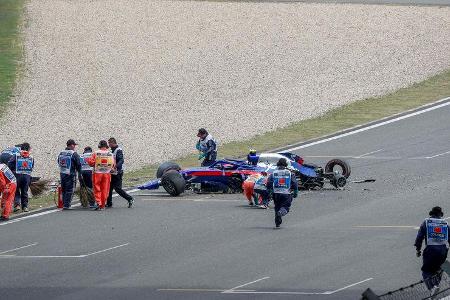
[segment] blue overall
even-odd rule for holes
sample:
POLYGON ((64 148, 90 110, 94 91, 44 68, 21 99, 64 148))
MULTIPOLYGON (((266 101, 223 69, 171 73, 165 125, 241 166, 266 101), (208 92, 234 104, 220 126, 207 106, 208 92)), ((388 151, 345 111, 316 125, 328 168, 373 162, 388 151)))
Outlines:
POLYGON ((7 148, 0 153, 0 163, 5 164, 7 165, 10 159, 16 154, 20 152, 20 148, 18 147, 10 147, 8 148, 7 148))
POLYGON ((292 197, 291 191, 298 192, 298 183, 296 178, 294 174, 288 170, 283 168, 277 168, 269 177, 267 182, 267 186, 273 194, 274 205, 275 215, 275 223, 278 227, 282 222, 282 217, 288 214, 293 200, 293 195, 292 197))
POLYGON ((197 142, 197 146, 196 146, 199 151, 203 153, 204 157, 204 159, 201 165, 203 167, 212 165, 216 160, 217 158, 217 143, 211 135, 208 135, 205 139, 201 139, 197 142))
POLYGON ((70 208, 74 192, 76 185, 77 173, 78 171, 78 176, 81 182, 83 180, 81 176, 81 166, 79 154, 67 148, 58 155, 58 165, 60 169, 60 177, 62 192, 63 208, 70 208))
POLYGON ((429 290, 434 286, 438 286, 441 278, 438 276, 441 266, 446 260, 448 252, 447 243, 450 242, 449 237, 449 231, 447 222, 435 216, 426 219, 421 225, 414 245, 418 251, 421 249, 424 239, 426 246, 423 252, 423 264, 421 269, 423 278, 426 285, 429 290))
POLYGON ((28 207, 29 198, 28 195, 28 190, 31 183, 31 174, 33 170, 34 166, 34 160, 31 156, 25 157, 20 154, 22 153, 17 153, 11 157, 7 165, 16 177, 17 183, 16 193, 15 196, 14 207, 22 206, 20 208, 24 209, 28 207))

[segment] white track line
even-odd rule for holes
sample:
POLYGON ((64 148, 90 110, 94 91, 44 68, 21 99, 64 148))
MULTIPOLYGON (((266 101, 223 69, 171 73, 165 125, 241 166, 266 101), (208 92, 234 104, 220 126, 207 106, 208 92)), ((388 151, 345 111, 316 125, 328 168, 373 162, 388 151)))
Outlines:
POLYGON ((124 243, 126 244, 122 244, 117 246, 112 247, 102 250, 94 252, 84 255, 82 256, 85 257, 86 257, 94 255, 105 252, 110 251, 114 249, 115 249, 129 245, 129 243, 124 243))
MULTIPOLYGON (((373 280, 373 278, 367 278, 367 279, 354 283, 338 289, 332 291, 320 292, 294 292, 292 291, 288 292, 282 291, 254 291, 256 292, 248 291, 234 290, 227 292, 230 294, 269 294, 290 295, 332 295, 334 294, 355 286, 371 280, 373 280)), ((221 292, 224 293, 226 292, 221 292)))
POLYGON ((356 157, 357 158, 361 158, 365 156, 369 156, 369 155, 377 153, 382 151, 385 149, 380 149, 373 151, 366 153, 365 153, 361 155, 356 157))
MULTIPOLYGON (((345 133, 328 138, 322 139, 317 141, 294 147, 283 151, 290 152, 309 147, 348 136, 352 135, 372 129, 402 120, 415 116, 444 107, 450 105, 450 102, 446 102, 441 104, 440 104, 407 114, 399 117, 382 122, 372 125, 358 129, 345 133)), ((450 100, 450 97, 448 97, 435 102, 438 103, 442 102, 450 100)))
MULTIPOLYGON (((169 288, 167 289, 157 289, 157 291, 162 292, 166 292, 170 291, 177 292, 223 292, 228 290, 220 289, 202 289, 198 288, 194 289, 184 288, 169 288)), ((255 292, 255 290, 241 290, 239 291, 251 292, 255 292)))
POLYGON ((327 294, 331 295, 336 293, 347 289, 352 287, 363 283, 374 279, 372 278, 367 278, 367 279, 360 281, 356 283, 351 284, 344 287, 327 293, 327 294))
POLYGON ((450 153, 450 151, 449 151, 442 153, 427 157, 425 158, 430 159, 437 157, 445 155, 450 153))
POLYGON ((113 247, 98 251, 82 255, 40 255, 20 256, 0 255, 0 258, 50 258, 84 258, 95 255, 101 253, 106 252, 111 250, 129 245, 129 243, 125 243, 127 244, 124 244, 113 247))
MULTIPOLYGON (((61 209, 52 209, 54 210, 50 210, 39 213, 34 214, 16 218, 12 220, 5 222, 0 223, 0 226, 2 226, 18 222, 29 219, 38 217, 56 212, 61 211, 61 209)), ((129 191, 127 192, 129 193, 133 193, 139 191, 139 189, 133 189, 129 191)), ((82 206, 79 204, 76 204, 71 207, 77 207, 82 206)), ((119 195, 117 194, 113 194, 112 197, 116 197, 119 195)))
POLYGON ((271 277, 265 277, 258 279, 251 282, 246 283, 232 288, 228 290, 221 292, 225 294, 228 293, 233 293, 235 289, 236 290, 243 287, 250 285, 263 280, 269 279, 271 277))
POLYGON ((34 244, 30 244, 25 246, 20 247, 5 251, 1 252, 0 251, 0 255, 7 253, 13 252, 18 250, 23 249, 37 245, 39 243, 32 243, 34 244))

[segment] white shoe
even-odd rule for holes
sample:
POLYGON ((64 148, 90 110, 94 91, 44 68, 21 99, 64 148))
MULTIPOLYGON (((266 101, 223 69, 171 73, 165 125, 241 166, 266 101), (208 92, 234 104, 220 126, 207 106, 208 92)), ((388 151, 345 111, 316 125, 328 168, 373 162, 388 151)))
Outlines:
POLYGON ((434 296, 438 294, 440 290, 440 287, 438 286, 432 286, 434 287, 430 290, 431 298, 431 299, 435 299, 434 296))

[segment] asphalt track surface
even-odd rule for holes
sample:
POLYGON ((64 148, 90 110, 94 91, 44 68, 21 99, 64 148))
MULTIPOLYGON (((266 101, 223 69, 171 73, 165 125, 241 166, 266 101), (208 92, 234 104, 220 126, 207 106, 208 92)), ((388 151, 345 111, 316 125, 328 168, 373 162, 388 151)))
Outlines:
POLYGON ((307 147, 296 150, 309 161, 323 165, 331 157, 345 157, 352 166, 351 180, 374 178, 375 183, 351 183, 342 191, 329 189, 302 192, 279 230, 273 229, 273 211, 248 207, 242 195, 194 194, 188 193, 178 198, 167 197, 163 191, 143 191, 135 194, 136 203, 133 209, 126 208, 126 200, 115 198, 114 208, 99 212, 83 210, 47 212, 32 218, 15 220, 0 226, 0 299, 248 299, 358 299, 367 286, 380 293, 420 280, 420 259, 415 258, 414 239, 419 225, 432 206, 439 205, 449 213, 450 143, 450 104, 409 118, 307 147))

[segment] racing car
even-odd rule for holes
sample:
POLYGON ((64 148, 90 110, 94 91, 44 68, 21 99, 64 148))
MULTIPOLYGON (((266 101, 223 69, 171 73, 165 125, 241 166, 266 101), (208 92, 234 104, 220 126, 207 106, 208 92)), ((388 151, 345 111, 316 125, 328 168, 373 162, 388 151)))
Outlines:
POLYGON ((289 169, 294 172, 299 181, 300 188, 307 189, 322 188, 327 181, 337 188, 343 188, 346 184, 346 180, 350 175, 350 167, 345 161, 338 159, 329 160, 324 169, 318 166, 309 164, 305 164, 303 158, 295 154, 287 153, 261 153, 257 158, 257 162, 251 162, 243 160, 229 159, 222 159, 207 167, 198 167, 185 169, 181 169, 180 166, 172 162, 166 162, 160 165, 156 173, 157 179, 151 180, 138 187, 138 189, 145 190, 150 190, 157 189, 162 186, 170 196, 177 196, 181 194, 186 190, 192 190, 198 193, 213 192, 238 193, 242 193, 242 184, 250 175, 257 174, 268 174, 282 157, 287 159, 289 169))

